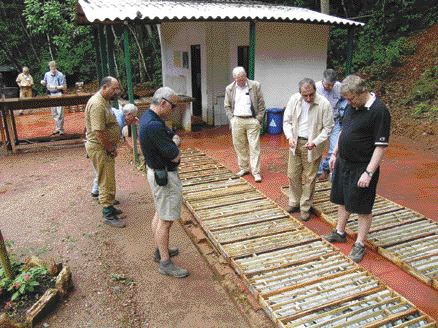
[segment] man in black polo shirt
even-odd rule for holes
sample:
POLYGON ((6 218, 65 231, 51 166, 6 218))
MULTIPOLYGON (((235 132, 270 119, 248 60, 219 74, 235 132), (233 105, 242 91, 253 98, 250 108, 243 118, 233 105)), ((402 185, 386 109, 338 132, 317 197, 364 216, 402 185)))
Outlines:
POLYGON ((141 117, 140 124, 139 135, 140 143, 147 167, 147 177, 154 199, 156 211, 152 223, 152 230, 157 248, 154 254, 154 261, 160 262, 159 273, 179 278, 188 277, 188 271, 175 265, 169 258, 178 254, 178 248, 169 248, 169 237, 170 229, 174 221, 180 218, 182 199, 182 185, 178 175, 177 168, 180 162, 181 155, 178 147, 173 140, 175 135, 172 130, 166 127, 163 120, 171 115, 172 110, 176 108, 177 97, 174 91, 167 87, 162 87, 155 92, 152 98, 150 109, 141 117))
POLYGON ((331 242, 346 242, 345 227, 351 213, 357 213, 359 227, 356 241, 349 256, 354 262, 360 262, 365 254, 364 242, 372 223, 372 210, 375 198, 377 184, 379 176, 379 167, 384 155, 385 150, 388 145, 390 130, 390 115, 388 110, 381 100, 367 90, 364 80, 357 76, 351 74, 343 80, 341 88, 342 95, 349 103, 343 118, 343 128, 336 147, 329 162, 330 168, 333 172, 333 181, 330 199, 333 203, 338 204, 338 219, 336 229, 330 234, 324 237, 331 242))

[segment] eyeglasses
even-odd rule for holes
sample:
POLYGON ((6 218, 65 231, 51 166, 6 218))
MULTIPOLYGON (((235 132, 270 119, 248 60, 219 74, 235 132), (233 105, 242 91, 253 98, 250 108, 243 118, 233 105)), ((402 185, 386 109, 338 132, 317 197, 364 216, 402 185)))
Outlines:
POLYGON ((174 103, 167 99, 163 97, 162 98, 162 99, 169 103, 171 106, 171 108, 172 110, 176 108, 177 106, 178 105, 174 103))

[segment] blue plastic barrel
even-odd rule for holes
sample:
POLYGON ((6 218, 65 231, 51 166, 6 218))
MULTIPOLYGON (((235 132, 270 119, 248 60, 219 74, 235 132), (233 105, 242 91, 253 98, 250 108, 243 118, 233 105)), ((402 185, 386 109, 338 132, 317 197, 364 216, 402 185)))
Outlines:
POLYGON ((273 135, 279 134, 282 133, 283 118, 284 110, 285 109, 279 108, 268 108, 267 111, 267 133, 273 135))

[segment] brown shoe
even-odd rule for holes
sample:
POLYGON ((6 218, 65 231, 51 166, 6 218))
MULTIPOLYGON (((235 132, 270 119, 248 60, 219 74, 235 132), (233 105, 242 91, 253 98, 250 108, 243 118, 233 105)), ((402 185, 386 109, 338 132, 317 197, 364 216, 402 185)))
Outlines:
POLYGON ((318 180, 320 182, 327 181, 329 176, 329 171, 325 171, 325 170, 319 175, 318 180))

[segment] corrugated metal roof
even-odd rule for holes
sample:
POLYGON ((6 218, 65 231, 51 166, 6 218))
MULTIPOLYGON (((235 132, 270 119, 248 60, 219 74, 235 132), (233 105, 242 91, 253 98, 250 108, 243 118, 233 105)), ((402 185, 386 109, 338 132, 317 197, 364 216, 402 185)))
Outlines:
POLYGON ((142 20, 158 22, 161 21, 168 21, 231 20, 237 20, 246 21, 250 20, 265 21, 300 22, 333 25, 356 26, 362 26, 363 23, 328 15, 302 8, 277 5, 259 2, 239 1, 214 1, 165 1, 143 0, 79 0, 78 17, 85 16, 86 21, 80 19, 81 24, 87 21, 96 23, 107 21, 142 20))

